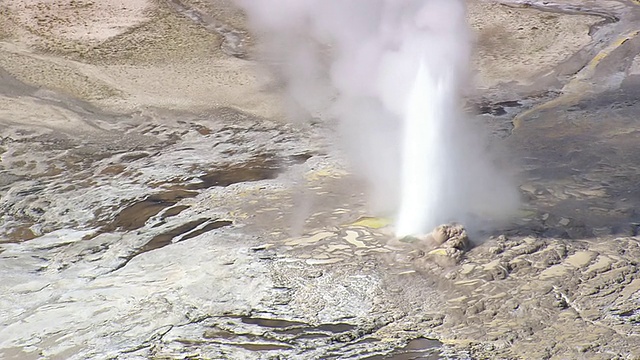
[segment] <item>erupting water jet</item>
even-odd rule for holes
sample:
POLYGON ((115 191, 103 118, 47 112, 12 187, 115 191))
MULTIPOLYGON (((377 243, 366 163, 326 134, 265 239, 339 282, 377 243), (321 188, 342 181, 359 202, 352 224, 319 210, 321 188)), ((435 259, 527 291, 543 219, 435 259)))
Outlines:
POLYGON ((315 117, 322 115, 339 119, 344 146, 351 158, 354 169, 370 181, 373 197, 370 203, 378 206, 377 212, 381 214, 395 213, 395 234, 399 236, 423 234, 439 224, 455 221, 472 228, 477 225, 472 219, 499 220, 510 215, 517 205, 517 193, 506 175, 495 167, 482 139, 460 112, 461 88, 468 76, 471 48, 464 0, 274 0, 266 1, 238 0, 246 11, 277 76, 282 78, 289 101, 298 107, 292 113, 300 114, 301 108, 315 117))
POLYGON ((436 75, 427 68, 425 63, 421 62, 408 102, 407 114, 404 120, 401 178, 401 187, 400 208, 396 226, 396 235, 400 237, 424 233, 426 229, 434 227, 439 221, 438 213, 447 183, 447 172, 446 155, 447 146, 443 132, 446 131, 447 104, 452 98, 451 85, 446 73, 441 75, 436 75))

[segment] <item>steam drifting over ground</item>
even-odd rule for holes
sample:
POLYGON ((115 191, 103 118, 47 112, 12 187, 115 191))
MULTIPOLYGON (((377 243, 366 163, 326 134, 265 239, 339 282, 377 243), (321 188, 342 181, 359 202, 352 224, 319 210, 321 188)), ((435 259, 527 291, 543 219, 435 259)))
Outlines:
POLYGON ((476 228, 487 220, 495 221, 507 218, 517 206, 517 193, 508 178, 494 165, 482 133, 461 111, 461 89, 467 84, 471 47, 464 2, 457 0, 279 0, 267 1, 237 0, 247 13, 260 43, 260 55, 284 83, 292 114, 338 118, 343 144, 350 157, 353 168, 368 179, 371 185, 371 206, 381 215, 396 214, 396 232, 398 236, 424 233, 442 222, 457 221, 476 228))

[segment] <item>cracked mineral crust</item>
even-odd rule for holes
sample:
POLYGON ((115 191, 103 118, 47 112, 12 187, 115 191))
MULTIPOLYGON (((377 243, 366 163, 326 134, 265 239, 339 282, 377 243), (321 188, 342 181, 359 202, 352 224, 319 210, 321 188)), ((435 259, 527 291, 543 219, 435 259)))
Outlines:
POLYGON ((464 99, 475 120, 489 127, 494 142, 515 157, 523 206, 511 223, 495 225, 488 232, 446 224, 414 242, 399 242, 389 232, 390 223, 369 209, 365 184, 353 173, 335 144, 336 128, 332 119, 316 118, 309 124, 289 123, 278 79, 261 80, 262 66, 252 52, 256 43, 243 14, 230 0, 138 0, 70 1, 17 0, 0 3, 0 349, 1 359, 390 359, 450 357, 464 359, 640 359, 640 217, 638 125, 640 110, 640 6, 634 1, 469 1, 469 22, 476 35, 474 90, 464 99))

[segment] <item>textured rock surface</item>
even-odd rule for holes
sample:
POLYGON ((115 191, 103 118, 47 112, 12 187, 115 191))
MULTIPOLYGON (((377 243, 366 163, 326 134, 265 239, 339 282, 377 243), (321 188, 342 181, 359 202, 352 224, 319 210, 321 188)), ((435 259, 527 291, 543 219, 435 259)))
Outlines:
POLYGON ((466 358, 640 358, 640 311, 638 153, 640 6, 626 1, 527 2, 524 9, 515 1, 471 3, 470 21, 478 31, 478 82, 483 91, 468 98, 500 141, 521 159, 523 210, 515 221, 492 234, 470 234, 457 226, 441 227, 419 242, 396 241, 387 220, 368 217, 363 183, 352 177, 332 142, 335 137, 331 123, 320 122, 304 127, 285 125, 277 91, 260 86, 249 50, 253 41, 244 27, 244 17, 226 1, 55 1, 23 0, 0 4, 0 276, 0 359, 160 358, 303 359, 411 357, 437 358, 440 353, 466 358))

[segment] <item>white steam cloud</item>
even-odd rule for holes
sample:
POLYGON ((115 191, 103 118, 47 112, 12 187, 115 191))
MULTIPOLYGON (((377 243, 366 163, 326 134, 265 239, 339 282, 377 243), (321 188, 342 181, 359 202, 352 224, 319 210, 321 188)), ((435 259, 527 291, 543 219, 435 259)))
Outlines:
POLYGON ((259 54, 284 83, 293 113, 338 118, 344 147, 350 156, 354 169, 366 177, 372 186, 371 201, 374 211, 392 213, 396 218, 396 233, 400 236, 425 233, 441 223, 455 221, 471 226, 478 226, 486 220, 500 220, 510 216, 517 205, 517 193, 508 178, 494 166, 480 130, 460 111, 463 86, 467 85, 471 47, 464 0, 237 0, 247 13, 250 23, 259 39, 259 54))

